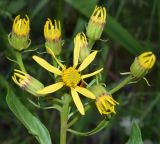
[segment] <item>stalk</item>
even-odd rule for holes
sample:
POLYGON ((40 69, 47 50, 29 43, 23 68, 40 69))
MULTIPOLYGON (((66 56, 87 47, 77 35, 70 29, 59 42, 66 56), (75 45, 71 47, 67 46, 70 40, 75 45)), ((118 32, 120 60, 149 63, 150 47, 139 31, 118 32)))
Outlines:
POLYGON ((17 62, 19 65, 20 69, 24 72, 26 72, 26 70, 24 66, 21 53, 18 51, 15 52, 16 56, 17 62))
POLYGON ((128 76, 122 81, 112 89, 108 92, 111 94, 112 94, 116 92, 123 87, 129 83, 133 78, 133 77, 134 76, 130 75, 128 76))
POLYGON ((64 97, 64 102, 60 115, 61 122, 59 123, 61 124, 60 127, 60 144, 66 144, 67 129, 68 116, 69 112, 69 107, 70 99, 70 95, 65 94, 64 97))

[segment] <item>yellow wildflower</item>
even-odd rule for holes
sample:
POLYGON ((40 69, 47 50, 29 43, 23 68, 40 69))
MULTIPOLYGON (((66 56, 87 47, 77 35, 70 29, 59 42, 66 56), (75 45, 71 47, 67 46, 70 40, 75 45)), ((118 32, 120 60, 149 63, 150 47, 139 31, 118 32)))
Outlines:
POLYGON ((49 41, 59 41, 57 40, 61 39, 61 30, 60 21, 58 21, 54 20, 54 24, 52 24, 52 22, 48 17, 48 19, 45 24, 44 27, 44 35, 46 40, 49 41))
POLYGON ((21 19, 19 14, 14 20, 12 30, 14 33, 15 34, 18 36, 27 36, 29 33, 30 29, 30 25, 28 16, 26 14, 26 18, 21 19))
POLYGON ((95 99, 96 98, 94 94, 86 88, 83 88, 77 85, 81 82, 80 81, 97 74, 101 72, 103 69, 103 68, 91 73, 82 75, 81 72, 86 68, 87 68, 90 63, 94 60, 97 53, 97 51, 92 52, 91 54, 87 56, 79 67, 77 69, 78 64, 79 54, 81 43, 80 37, 79 36, 75 36, 77 37, 74 40, 74 45, 73 62, 73 66, 72 66, 68 68, 64 65, 58 60, 53 52, 50 48, 47 48, 49 53, 50 53, 57 63, 58 63, 62 70, 60 70, 57 68, 49 64, 48 62, 41 58, 37 56, 33 56, 33 59, 44 68, 49 71, 60 76, 61 77, 61 81, 54 84, 48 86, 36 92, 39 94, 45 94, 52 93, 58 90, 64 86, 66 86, 70 88, 72 97, 75 104, 80 113, 83 115, 85 114, 84 109, 84 108, 78 94, 79 93, 91 99, 95 99))
POLYGON ((97 5, 93 13, 90 18, 87 28, 87 36, 90 37, 88 38, 92 40, 96 40, 100 39, 101 35, 103 31, 104 26, 106 22, 106 11, 105 7, 99 7, 97 5))
POLYGON ((8 35, 8 39, 11 46, 13 46, 16 50, 20 51, 24 49, 28 48, 31 42, 31 40, 29 38, 30 24, 28 16, 26 14, 26 18, 21 19, 19 14, 14 20, 12 28, 12 32, 8 35))
POLYGON ((135 78, 139 78, 143 77, 151 70, 155 63, 156 59, 155 55, 151 52, 145 52, 143 53, 137 57, 135 59, 130 68, 131 73, 135 78))
POLYGON ((115 114, 116 113, 115 110, 115 105, 119 104, 119 103, 115 101, 112 97, 106 90, 103 86, 99 85, 95 85, 90 88, 90 89, 94 94, 96 96, 96 100, 95 103, 98 110, 101 115, 103 114, 107 115, 113 113, 115 114))
POLYGON ((41 95, 37 94, 37 91, 45 87, 44 86, 40 81, 39 81, 33 77, 26 73, 16 69, 14 71, 14 75, 12 77, 13 81, 19 86, 23 89, 36 96, 40 96, 41 95))

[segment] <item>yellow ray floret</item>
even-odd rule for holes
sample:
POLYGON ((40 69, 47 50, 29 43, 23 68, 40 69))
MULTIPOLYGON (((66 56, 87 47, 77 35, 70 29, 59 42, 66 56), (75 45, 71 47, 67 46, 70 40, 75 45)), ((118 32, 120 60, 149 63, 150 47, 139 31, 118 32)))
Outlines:
POLYGON ((44 27, 44 33, 45 39, 49 41, 54 40, 52 41, 59 40, 61 36, 61 30, 60 21, 58 21, 54 20, 54 25, 52 22, 49 18, 48 19, 45 24, 44 27))
POLYGON ((104 7, 100 7, 96 6, 96 8, 95 8, 93 13, 91 17, 91 19, 92 21, 97 23, 100 24, 105 24, 106 18, 106 9, 104 7))
POLYGON ((13 33, 14 33, 18 36, 28 36, 30 28, 29 23, 29 19, 27 15, 26 14, 26 18, 21 19, 19 14, 14 20, 12 29, 13 33))
POLYGON ((156 60, 156 59, 155 55, 151 52, 145 52, 143 53, 139 56, 138 57, 139 64, 144 68, 147 69, 151 69, 153 66, 156 60))
POLYGON ((42 89, 37 92, 40 94, 46 94, 54 92, 65 86, 69 87, 71 90, 71 94, 73 98, 73 100, 77 108, 82 115, 84 115, 84 108, 82 103, 79 97, 78 93, 79 93, 91 99, 95 99, 96 98, 94 94, 86 88, 79 87, 78 85, 82 79, 90 77, 95 75, 102 71, 102 69, 99 70, 89 74, 81 75, 80 71, 81 72, 83 70, 94 60, 97 53, 97 51, 92 52, 82 63, 79 68, 76 68, 78 64, 79 54, 80 45, 80 41, 79 37, 76 37, 74 42, 75 46, 74 49, 73 62, 73 66, 72 66, 68 68, 64 65, 58 60, 53 52, 54 51, 49 50, 49 48, 47 48, 49 53, 50 53, 55 60, 60 66, 62 70, 60 70, 55 67, 51 65, 45 60, 37 56, 33 56, 33 59, 44 68, 50 72, 57 74, 61 77, 61 81, 55 84, 53 84, 42 89))

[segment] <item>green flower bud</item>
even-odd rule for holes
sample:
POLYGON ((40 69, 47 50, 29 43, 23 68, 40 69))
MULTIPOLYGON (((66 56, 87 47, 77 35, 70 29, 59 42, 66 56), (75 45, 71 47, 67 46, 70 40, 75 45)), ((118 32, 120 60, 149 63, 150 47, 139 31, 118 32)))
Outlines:
POLYGON ((16 70, 14 70, 14 75, 12 77, 13 81, 24 90, 25 90, 30 93, 34 95, 35 96, 44 96, 39 94, 38 95, 37 91, 45 87, 44 86, 40 81, 39 81, 33 77, 28 74, 26 74, 26 73, 19 70, 14 69, 16 70))
POLYGON ((106 20, 106 9, 103 7, 97 7, 97 5, 92 15, 91 15, 86 31, 87 29, 87 34, 88 38, 92 40, 96 40, 100 39, 101 35, 103 31, 106 20))
POLYGON ((135 59, 130 68, 130 71, 133 76, 138 79, 143 77, 151 70, 155 63, 156 59, 155 55, 151 52, 145 52, 143 53, 137 57, 135 59))
MULTIPOLYGON (((45 46, 50 48, 53 51, 55 55, 59 55, 61 52, 63 41, 62 43, 61 36, 61 29, 60 22, 55 20, 54 23, 55 21, 54 25, 53 25, 51 20, 49 19, 48 19, 45 24, 44 27, 44 36, 46 40, 45 46)), ((48 53, 48 50, 47 51, 48 53)))
POLYGON ((92 92, 96 97, 96 99, 95 103, 98 110, 101 115, 104 114, 104 115, 108 115, 112 113, 116 114, 114 113, 116 113, 115 110, 115 105, 119 104, 119 103, 115 101, 112 97, 106 90, 103 86, 99 85, 95 85, 90 88, 90 89, 92 92))
POLYGON ((29 33, 30 29, 29 24, 29 19, 27 15, 26 14, 26 18, 20 19, 20 15, 18 15, 14 20, 13 24, 12 31, 8 36, 8 38, 10 45, 14 47, 16 50, 20 51, 24 49, 28 48, 31 42, 31 40, 29 38, 29 33))

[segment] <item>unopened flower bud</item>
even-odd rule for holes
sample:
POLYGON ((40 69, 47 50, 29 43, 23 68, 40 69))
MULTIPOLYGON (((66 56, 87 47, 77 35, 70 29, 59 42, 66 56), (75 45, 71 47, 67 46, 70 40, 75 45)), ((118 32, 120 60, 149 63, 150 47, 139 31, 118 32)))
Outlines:
POLYGON ((19 14, 14 20, 12 28, 12 32, 8 35, 8 39, 11 46, 12 45, 16 50, 20 51, 24 49, 28 48, 31 42, 31 40, 29 38, 29 34, 30 28, 29 19, 27 15, 26 14, 26 18, 21 19, 19 14))
POLYGON ((83 61, 90 53, 90 51, 88 45, 87 39, 84 33, 82 32, 83 33, 78 33, 75 38, 74 41, 75 45, 77 45, 78 46, 80 50, 79 57, 79 61, 82 62, 83 62, 83 61))
POLYGON ((155 63, 156 59, 155 55, 151 52, 145 52, 143 53, 137 57, 135 59, 130 68, 130 71, 133 76, 138 79, 138 78, 142 78, 143 77, 151 70, 155 63))
POLYGON ((45 46, 50 48, 54 53, 55 55, 59 55, 61 52, 63 41, 62 43, 61 36, 61 30, 60 21, 58 21, 54 20, 54 24, 51 23, 53 22, 49 19, 48 19, 45 24, 44 27, 44 36, 46 40, 45 46))
POLYGON ((104 114, 104 115, 108 115, 112 113, 116 114, 114 113, 116 113, 115 110, 115 105, 119 104, 119 103, 115 101, 112 97, 106 90, 103 86, 99 85, 95 85, 93 86, 92 86, 90 90, 91 90, 96 97, 96 99, 95 103, 98 110, 101 115, 104 114))
POLYGON ((99 7, 97 5, 92 15, 91 15, 86 31, 87 29, 87 34, 88 38, 92 40, 96 40, 100 39, 102 33, 104 28, 104 26, 106 22, 106 11, 105 7, 99 7))
POLYGON ((41 95, 40 95, 36 92, 39 90, 45 87, 44 86, 40 81, 39 81, 33 77, 26 73, 19 70, 14 69, 16 70, 14 70, 14 75, 12 77, 13 81, 24 90, 25 90, 30 93, 34 95, 35 96, 43 96, 41 95))

